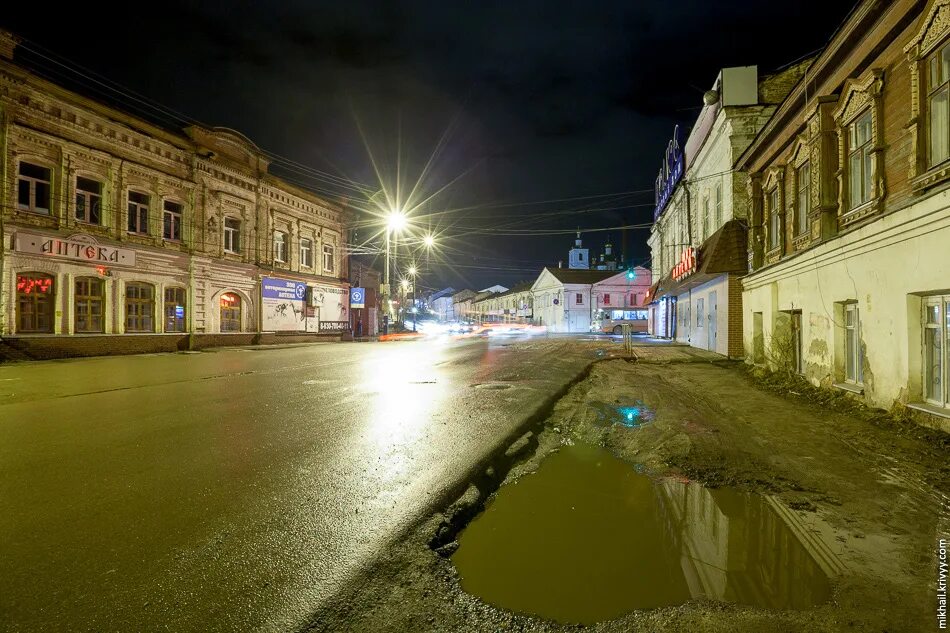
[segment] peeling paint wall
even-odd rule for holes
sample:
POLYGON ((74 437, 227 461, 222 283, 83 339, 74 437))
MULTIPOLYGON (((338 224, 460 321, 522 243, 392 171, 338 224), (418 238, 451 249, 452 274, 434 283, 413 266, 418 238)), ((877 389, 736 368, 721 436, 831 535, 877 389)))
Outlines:
POLYGON ((888 408, 896 402, 921 401, 922 354, 921 349, 921 296, 946 292, 950 284, 950 191, 943 191, 842 235, 799 256, 788 258, 743 278, 743 309, 746 315, 744 337, 748 349, 755 345, 754 313, 762 312, 762 336, 766 345, 784 326, 781 311, 802 310, 802 347, 804 374, 813 384, 827 386, 844 380, 844 302, 851 301, 858 305, 860 322, 859 341, 863 351, 864 395, 869 404, 888 408))

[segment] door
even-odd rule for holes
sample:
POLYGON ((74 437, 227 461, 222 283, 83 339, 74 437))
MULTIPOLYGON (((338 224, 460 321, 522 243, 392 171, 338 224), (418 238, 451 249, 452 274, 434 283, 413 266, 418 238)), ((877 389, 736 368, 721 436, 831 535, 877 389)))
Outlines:
POLYGON ((708 301, 709 310, 707 331, 708 341, 707 339, 708 345, 707 349, 711 351, 716 351, 717 339, 717 293, 714 291, 709 294, 708 301))

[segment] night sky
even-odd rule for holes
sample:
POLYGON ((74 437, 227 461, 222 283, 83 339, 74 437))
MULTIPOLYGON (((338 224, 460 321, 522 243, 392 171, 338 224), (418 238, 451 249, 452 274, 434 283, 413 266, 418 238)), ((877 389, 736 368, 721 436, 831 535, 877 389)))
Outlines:
MULTIPOLYGON (((653 182, 674 123, 691 124, 720 67, 757 64, 761 76, 821 48, 853 6, 853 0, 805 0, 793 3, 729 1, 567 3, 554 0, 463 3, 441 2, 348 2, 225 2, 140 4, 126 3, 112 11, 72 2, 49 17, 36 14, 36 4, 20 3, 0 16, 0 24, 73 64, 78 64, 196 121, 237 129, 280 158, 276 162, 287 178, 367 207, 363 188, 396 190, 397 155, 403 201, 418 181, 417 198, 434 197, 414 213, 418 231, 433 230, 441 241, 419 286, 479 287, 534 278, 541 267, 565 259, 574 236, 547 232, 646 223, 652 218, 653 182), (284 158, 320 172, 289 165, 284 158)), ((102 87, 33 55, 33 67, 60 81, 82 81, 86 92, 104 96, 102 87)), ((627 261, 648 266, 647 228, 627 231, 627 261)), ((620 230, 584 236, 594 255, 608 237, 620 248, 620 230)), ((373 232, 366 226, 359 234, 363 240, 373 232)))

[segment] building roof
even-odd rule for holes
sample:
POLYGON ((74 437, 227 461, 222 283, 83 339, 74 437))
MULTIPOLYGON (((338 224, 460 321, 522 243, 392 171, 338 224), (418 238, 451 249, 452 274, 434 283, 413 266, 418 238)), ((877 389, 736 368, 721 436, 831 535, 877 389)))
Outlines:
POLYGON ((748 270, 746 226, 739 220, 731 220, 709 237, 699 249, 697 268, 696 272, 678 281, 673 279, 669 273, 650 290, 650 300, 668 293, 678 293, 696 287, 724 273, 745 274, 748 270))
POLYGON ((559 268, 546 267, 545 269, 559 281, 566 284, 592 284, 615 275, 619 272, 617 271, 559 268))
POLYGON ((433 293, 430 297, 430 302, 440 298, 445 297, 450 297, 456 293, 455 289, 451 287, 448 287, 433 293))

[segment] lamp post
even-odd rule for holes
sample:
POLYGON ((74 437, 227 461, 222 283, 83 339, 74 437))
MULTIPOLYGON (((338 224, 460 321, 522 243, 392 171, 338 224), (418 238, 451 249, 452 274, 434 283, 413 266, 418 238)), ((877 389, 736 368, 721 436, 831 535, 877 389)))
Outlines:
POLYGON ((391 282, 392 234, 404 228, 406 224, 406 217, 404 213, 398 209, 392 209, 387 217, 386 232, 386 248, 385 269, 384 273, 386 289, 384 296, 384 306, 390 322, 393 323, 393 316, 391 296, 391 282))
POLYGON ((417 269, 413 264, 408 270, 411 280, 412 309, 411 307, 413 323, 413 332, 416 332, 417 308, 415 301, 415 290, 417 273, 417 269))

